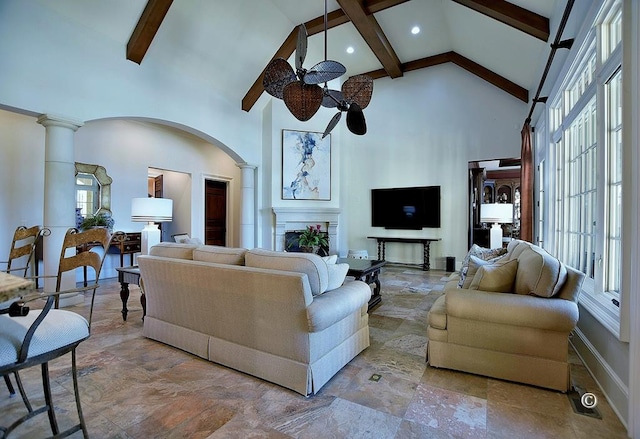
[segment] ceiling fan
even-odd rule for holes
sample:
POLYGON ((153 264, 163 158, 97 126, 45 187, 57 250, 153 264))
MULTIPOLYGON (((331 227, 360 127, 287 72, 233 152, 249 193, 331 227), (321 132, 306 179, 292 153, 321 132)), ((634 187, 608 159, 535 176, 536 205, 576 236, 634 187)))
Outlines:
POLYGON ((308 70, 303 68, 303 64, 306 57, 308 36, 306 28, 303 23, 299 26, 295 57, 296 68, 295 72, 285 59, 277 58, 271 61, 265 70, 263 81, 263 87, 269 94, 284 101, 288 109, 298 120, 307 121, 315 114, 321 105, 328 108, 338 108, 339 112, 330 121, 322 137, 326 137, 337 124, 343 111, 347 113, 347 126, 352 133, 362 135, 366 133, 366 122, 362 111, 370 102, 373 90, 373 80, 365 75, 357 75, 350 78, 342 84, 341 91, 328 89, 327 82, 339 77, 346 73, 346 69, 341 63, 327 59, 327 0, 324 4, 324 55, 325 60, 318 63, 308 70), (317 85, 325 82, 324 89, 317 85))
POLYGON ((326 59, 318 63, 308 70, 302 67, 306 56, 308 35, 305 25, 301 24, 298 29, 298 34, 295 57, 296 68, 295 72, 285 59, 277 58, 271 61, 265 70, 263 85, 265 91, 276 98, 283 99, 288 109, 298 120, 307 121, 314 115, 322 104, 323 96, 323 90, 318 84, 335 79, 346 73, 346 68, 339 62, 326 59))
POLYGON ((347 118, 346 120, 348 129, 353 133, 357 135, 365 135, 367 130, 364 114, 362 110, 367 107, 371 99, 373 90, 373 79, 366 75, 356 75, 351 77, 342 84, 341 91, 334 90, 330 90, 325 86, 323 91, 324 97, 321 105, 328 108, 337 108, 339 111, 330 121, 323 134, 322 138, 326 137, 340 121, 342 112, 347 112, 347 118))

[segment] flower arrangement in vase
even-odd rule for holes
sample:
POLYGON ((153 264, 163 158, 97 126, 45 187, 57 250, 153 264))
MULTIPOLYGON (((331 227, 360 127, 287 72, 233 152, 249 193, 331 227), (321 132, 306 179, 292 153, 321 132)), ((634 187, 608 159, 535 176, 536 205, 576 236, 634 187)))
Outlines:
POLYGON ((313 253, 317 253, 321 246, 328 246, 328 242, 326 234, 321 231, 321 225, 317 224, 316 226, 310 226, 299 234, 298 244, 300 248, 303 252, 313 253))

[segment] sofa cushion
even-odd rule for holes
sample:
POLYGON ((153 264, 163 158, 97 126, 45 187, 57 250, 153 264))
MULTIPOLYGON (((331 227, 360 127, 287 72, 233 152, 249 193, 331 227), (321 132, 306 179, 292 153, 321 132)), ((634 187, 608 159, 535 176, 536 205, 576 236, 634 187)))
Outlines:
POLYGON ((493 264, 488 264, 480 266, 473 278, 471 283, 469 289, 486 291, 491 292, 502 292, 509 293, 513 291, 513 287, 518 267, 518 260, 511 260, 503 263, 493 264))
POLYGON ((245 265, 249 267, 253 267, 295 272, 307 274, 312 294, 317 295, 324 293, 327 289, 328 283, 328 271, 327 264, 317 254, 305 253, 279 252, 263 249, 251 249, 246 252, 245 257, 245 265))
POLYGON ((507 253, 507 250, 503 248, 491 249, 481 247, 474 243, 465 257, 462 262, 460 273, 459 287, 465 288, 463 285, 468 275, 469 277, 468 270, 469 262, 471 257, 474 256, 482 260, 489 261, 487 260, 495 261, 507 253))
POLYGON ((150 248, 149 254, 153 256, 166 257, 171 258, 193 260, 193 250, 199 246, 192 244, 186 244, 167 242, 162 242, 150 248))
POLYGON ((217 263, 232 265, 244 265, 245 261, 245 254, 248 249, 240 248, 235 248, 219 246, 207 245, 196 248, 193 251, 193 260, 198 261, 217 263))
POLYGON ((519 294, 532 294, 543 297, 551 297, 557 294, 566 280, 567 274, 566 267, 557 259, 549 254, 544 250, 536 246, 530 246, 521 252, 517 259, 521 268, 518 272, 516 276, 514 291, 519 294))

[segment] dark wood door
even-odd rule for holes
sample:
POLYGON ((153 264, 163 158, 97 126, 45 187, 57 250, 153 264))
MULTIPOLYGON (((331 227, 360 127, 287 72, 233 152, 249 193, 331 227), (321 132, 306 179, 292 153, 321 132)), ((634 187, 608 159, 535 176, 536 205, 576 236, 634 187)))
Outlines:
POLYGON ((227 202, 226 198, 227 186, 225 182, 206 180, 205 185, 205 244, 210 245, 215 245, 226 246, 226 208, 227 202))
MULTIPOLYGON (((155 198, 163 198, 163 174, 153 178, 153 185, 154 189, 153 196, 155 198)), ((167 241, 165 234, 166 227, 163 228, 163 223, 155 223, 158 225, 161 235, 161 241, 167 241)))

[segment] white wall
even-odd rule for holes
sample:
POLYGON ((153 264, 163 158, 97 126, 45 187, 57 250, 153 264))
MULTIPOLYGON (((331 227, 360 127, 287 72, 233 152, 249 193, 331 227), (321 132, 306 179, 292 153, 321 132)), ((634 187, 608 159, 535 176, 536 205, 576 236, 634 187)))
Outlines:
MULTIPOLYGON (((204 178, 214 176, 228 181, 230 194, 228 239, 229 245, 237 246, 239 242, 238 227, 240 205, 237 195, 240 191, 240 170, 233 159, 218 148, 191 135, 164 126, 120 120, 88 122, 75 133, 75 161, 103 165, 112 180, 112 211, 116 229, 128 232, 141 230, 142 225, 130 221, 132 197, 147 197, 147 179, 149 167, 166 170, 165 196, 174 199, 174 211, 179 210, 178 216, 180 223, 187 218, 192 236, 204 238, 204 178), (184 212, 187 201, 190 206, 186 217, 184 212)), ((13 232, 18 225, 42 225, 44 200, 44 127, 36 123, 36 118, 0 110, 0 231, 0 249, 9 249, 13 232)), ((115 255, 105 263, 104 277, 116 277, 114 268, 120 264, 115 255)))
MULTIPOLYGON (((426 237, 442 239, 431 247, 432 267, 444 269, 446 256, 456 256, 458 266, 467 251, 468 209, 468 161, 473 160, 520 156, 520 132, 528 109, 527 105, 452 64, 447 64, 409 73, 397 80, 387 79, 375 80, 372 103, 364 110, 369 132, 364 136, 355 136, 344 127, 341 133, 340 156, 342 180, 349 182, 341 187, 341 206, 346 212, 347 222, 348 249, 368 249, 370 257, 377 254, 376 243, 366 236, 426 237), (441 185, 441 229, 426 228, 418 231, 390 230, 371 227, 370 189, 376 188, 441 185)), ((422 247, 418 245, 397 244, 389 243, 387 247, 387 260, 416 264, 422 262, 422 247)))

